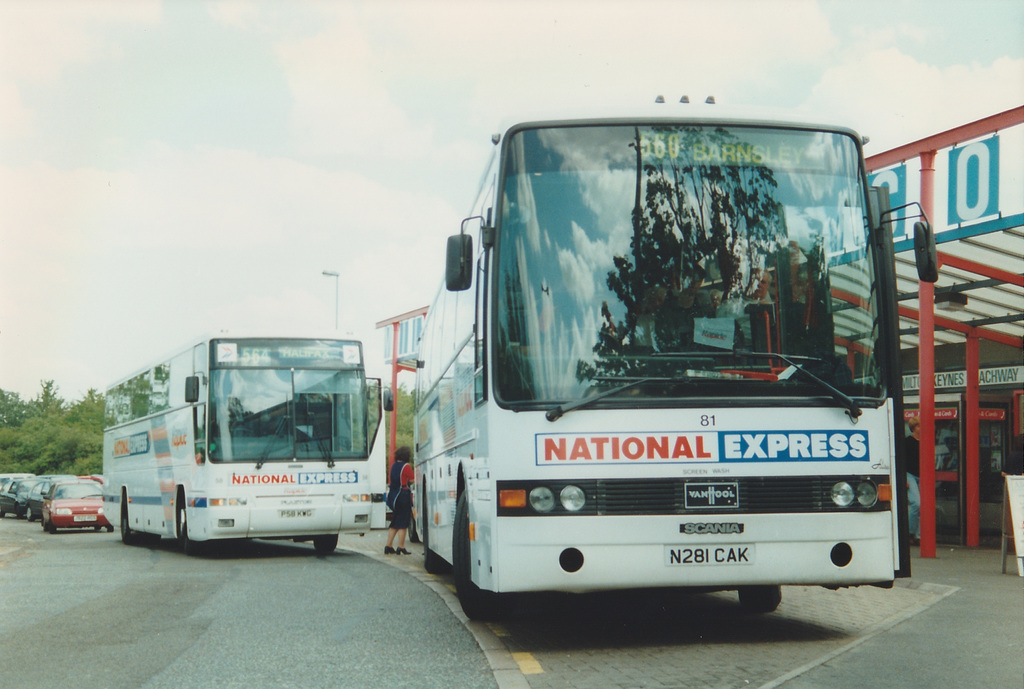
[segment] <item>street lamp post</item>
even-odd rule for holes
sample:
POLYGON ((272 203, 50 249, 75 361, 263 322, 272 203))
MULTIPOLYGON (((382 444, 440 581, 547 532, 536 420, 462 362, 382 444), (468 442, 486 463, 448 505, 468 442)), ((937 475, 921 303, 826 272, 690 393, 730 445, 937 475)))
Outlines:
POLYGON ((338 301, 339 293, 339 282, 340 274, 335 271, 325 270, 321 273, 327 277, 331 277, 335 278, 335 330, 338 330, 338 319, 339 305, 338 301))

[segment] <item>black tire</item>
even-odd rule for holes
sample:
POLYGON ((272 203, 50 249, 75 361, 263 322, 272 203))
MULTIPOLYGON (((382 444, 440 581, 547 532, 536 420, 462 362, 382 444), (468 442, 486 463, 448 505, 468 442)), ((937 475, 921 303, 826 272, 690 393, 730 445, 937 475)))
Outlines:
POLYGON ((331 534, 329 535, 318 535, 313 538, 313 543, 316 554, 327 555, 333 553, 337 547, 339 538, 338 534, 331 534))
POLYGON ((26 506, 25 518, 27 522, 30 522, 34 520, 31 507, 30 506, 26 506))
POLYGON ((57 533, 57 528, 51 520, 43 525, 44 529, 50 534, 52 535, 57 533))
POLYGON ((126 493, 122 493, 120 516, 120 533, 122 543, 126 545, 137 545, 140 541, 141 534, 138 533, 131 529, 129 522, 129 513, 126 493))
POLYGON ((408 531, 408 538, 411 543, 421 543, 420 535, 418 531, 417 523, 415 517, 410 521, 410 525, 408 531))
POLYGON ((179 492, 177 501, 176 518, 176 539, 179 546, 183 553, 188 556, 194 556, 201 555, 203 549, 200 543, 189 538, 188 529, 187 512, 185 507, 184 494, 179 492))
POLYGON ((756 614, 767 614, 775 611, 781 602, 781 587, 776 585, 742 586, 738 591, 740 603, 745 612, 756 614))
POLYGON ((465 490, 458 498, 453 546, 453 573, 458 597, 463 611, 470 619, 486 621, 499 620, 505 618, 511 610, 511 600, 508 595, 482 590, 471 580, 471 543, 469 537, 469 508, 465 490))
MULTIPOLYGON (((451 573, 451 565, 447 562, 430 548, 430 527, 429 510, 423 512, 423 538, 422 540, 424 548, 424 568, 427 573, 437 575, 447 574, 451 573)), ((424 489, 421 503, 425 511, 427 507, 427 503, 425 498, 426 490, 424 489)))

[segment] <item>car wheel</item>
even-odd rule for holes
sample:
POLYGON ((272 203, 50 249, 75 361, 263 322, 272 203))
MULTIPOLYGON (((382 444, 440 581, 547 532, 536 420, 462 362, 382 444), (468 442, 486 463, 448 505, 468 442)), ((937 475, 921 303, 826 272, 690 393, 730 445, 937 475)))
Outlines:
POLYGON ((48 533, 52 535, 57 533, 57 527, 53 524, 52 520, 46 524, 46 529, 48 533))
POLYGON ((34 521, 33 520, 32 510, 31 507, 26 507, 25 518, 28 522, 34 521))

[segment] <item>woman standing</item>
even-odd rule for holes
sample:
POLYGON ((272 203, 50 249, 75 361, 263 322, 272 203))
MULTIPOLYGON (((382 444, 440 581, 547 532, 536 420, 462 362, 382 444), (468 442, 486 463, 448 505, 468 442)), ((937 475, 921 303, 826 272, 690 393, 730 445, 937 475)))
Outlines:
POLYGON ((395 460, 390 470, 387 504, 392 510, 392 515, 384 553, 406 555, 411 553, 405 549, 405 542, 412 515, 412 495, 409 485, 413 480, 414 473, 409 463, 411 456, 411 450, 407 445, 395 449, 395 460), (398 549, 393 547, 396 534, 398 538, 398 549))

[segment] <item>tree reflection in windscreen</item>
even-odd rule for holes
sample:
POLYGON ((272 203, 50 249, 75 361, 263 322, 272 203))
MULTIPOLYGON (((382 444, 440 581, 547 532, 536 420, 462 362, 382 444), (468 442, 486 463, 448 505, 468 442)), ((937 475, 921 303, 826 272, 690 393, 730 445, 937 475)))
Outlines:
POLYGON ((851 138, 837 134, 773 129, 648 126, 644 127, 582 127, 521 131, 509 142, 498 250, 496 380, 502 400, 570 400, 611 379, 705 373, 704 387, 734 380, 724 369, 780 369, 778 361, 713 359, 707 354, 740 351, 773 352, 807 357, 814 372, 856 394, 876 394, 879 379, 872 353, 877 331, 857 150, 851 138))

